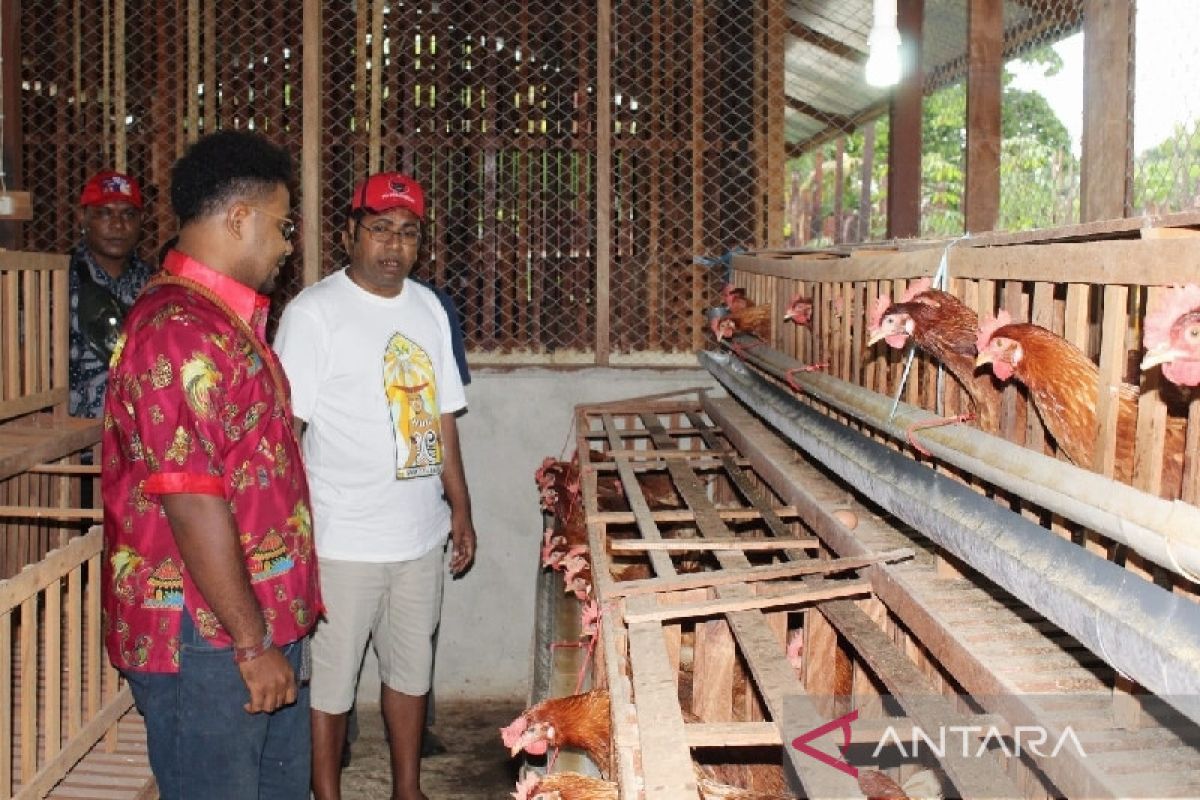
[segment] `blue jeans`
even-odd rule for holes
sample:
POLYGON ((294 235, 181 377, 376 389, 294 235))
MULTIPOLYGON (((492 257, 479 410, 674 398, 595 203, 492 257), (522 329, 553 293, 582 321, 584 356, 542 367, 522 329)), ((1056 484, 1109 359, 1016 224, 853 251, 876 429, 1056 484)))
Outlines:
MULTIPOLYGON (((309 688, 306 681, 298 687, 297 702, 270 714, 249 714, 242 709, 250 696, 229 648, 215 649, 200 636, 186 611, 181 626, 180 671, 176 673, 124 672, 139 711, 145 717, 150 762, 163 800, 308 800, 310 783, 311 751, 309 688)), ((301 673, 302 641, 281 648, 298 677, 301 673)))

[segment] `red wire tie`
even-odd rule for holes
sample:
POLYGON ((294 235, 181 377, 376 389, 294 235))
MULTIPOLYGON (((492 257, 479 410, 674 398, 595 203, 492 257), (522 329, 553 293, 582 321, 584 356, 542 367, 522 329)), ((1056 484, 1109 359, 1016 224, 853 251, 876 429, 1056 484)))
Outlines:
POLYGON ((803 393, 804 390, 796 383, 793 376, 797 373, 809 373, 828 368, 828 363, 815 363, 817 364, 805 365, 800 367, 790 368, 785 371, 785 379, 791 389, 798 393, 803 393))
POLYGON ((916 431, 927 428, 940 427, 945 425, 970 422, 975 419, 975 415, 971 413, 959 414, 961 415, 940 418, 911 424, 906 431, 907 440, 920 453, 927 457, 932 457, 932 453, 919 443, 915 436, 916 431))

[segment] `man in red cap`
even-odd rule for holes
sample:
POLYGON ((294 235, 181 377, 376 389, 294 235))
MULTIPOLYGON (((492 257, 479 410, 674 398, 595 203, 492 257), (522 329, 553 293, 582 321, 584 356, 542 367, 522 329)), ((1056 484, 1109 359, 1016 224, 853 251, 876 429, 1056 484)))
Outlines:
POLYGON ((130 307, 152 273, 151 265, 137 256, 135 249, 140 239, 144 201, 137 180, 127 175, 106 169, 94 175, 85 185, 81 194, 77 217, 82 237, 72 250, 69 277, 71 305, 70 340, 70 411, 71 415, 96 418, 100 416, 109 363, 125 311, 130 307))
POLYGON ((467 407, 455 356, 449 317, 433 290, 408 278, 419 254, 426 202, 421 186, 409 176, 394 172, 372 175, 354 188, 343 243, 351 259, 348 266, 301 292, 283 311, 275 343, 291 385, 295 417, 304 423, 303 452, 312 491, 315 544, 327 614, 313 636, 313 791, 317 800, 339 800, 342 747, 368 637, 380 661, 381 703, 391 751, 393 799, 425 800, 420 788, 421 737, 432 673, 433 641, 440 620, 446 545, 450 539, 449 571, 456 576, 466 571, 474 558, 476 542, 455 417, 467 407))

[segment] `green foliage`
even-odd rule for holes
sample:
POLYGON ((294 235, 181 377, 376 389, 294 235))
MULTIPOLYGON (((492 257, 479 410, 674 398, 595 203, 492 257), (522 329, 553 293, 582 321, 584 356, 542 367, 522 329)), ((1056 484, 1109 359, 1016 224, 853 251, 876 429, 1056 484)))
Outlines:
POLYGON ((1177 124, 1168 138, 1158 145, 1143 152, 1134 160, 1134 194, 1133 203, 1135 213, 1163 214, 1200 207, 1200 124, 1193 120, 1190 125, 1177 124))
MULTIPOLYGON (((1070 133, 1041 93, 1014 88, 1012 74, 1003 72, 1000 181, 1001 187, 999 229, 1016 230, 1065 224, 1078 218, 1079 162, 1071 150, 1070 133)), ((965 150, 966 146, 966 85, 961 82, 941 89, 925 98, 922 126, 923 145, 921 206, 923 235, 954 236, 964 231, 965 150)), ((877 121, 871 176, 871 239, 884 237, 887 178, 888 126, 886 117, 877 121)), ((847 218, 859 211, 862 160, 864 156, 864 133, 861 128, 846 136, 843 167, 842 211, 847 218)), ((816 154, 810 152, 788 164, 794 177, 788 195, 806 198, 802 211, 808 231, 787 231, 799 243, 825 243, 823 238, 814 238, 810 191, 816 154)), ((835 145, 823 145, 821 216, 833 215, 835 145)), ((1024 54, 1023 61, 1042 66, 1047 77, 1063 68, 1062 58, 1047 45, 1024 54)), ((1168 184, 1169 167, 1147 167, 1145 186, 1168 184)), ((1177 171, 1169 176, 1178 184, 1182 179, 1177 171)), ((1194 148, 1197 138, 1193 132, 1191 141, 1194 148)), ((1190 163, 1200 165, 1200 157, 1190 163)))

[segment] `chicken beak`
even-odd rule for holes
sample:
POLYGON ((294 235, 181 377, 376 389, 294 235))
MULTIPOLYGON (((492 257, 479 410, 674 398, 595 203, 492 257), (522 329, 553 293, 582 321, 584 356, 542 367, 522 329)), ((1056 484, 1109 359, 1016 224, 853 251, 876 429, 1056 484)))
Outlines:
POLYGON ((1171 348, 1165 343, 1156 346, 1147 351, 1141 363, 1140 368, 1143 371, 1147 370, 1154 366, 1172 362, 1185 354, 1181 351, 1171 348))
POLYGON ((885 337, 885 333, 880 327, 872 330, 866 343, 866 347, 870 347, 885 337))

